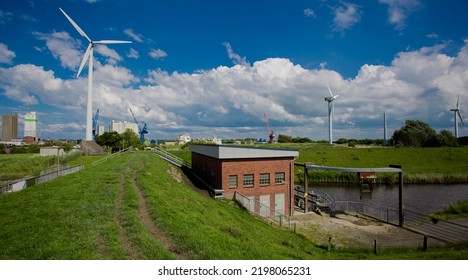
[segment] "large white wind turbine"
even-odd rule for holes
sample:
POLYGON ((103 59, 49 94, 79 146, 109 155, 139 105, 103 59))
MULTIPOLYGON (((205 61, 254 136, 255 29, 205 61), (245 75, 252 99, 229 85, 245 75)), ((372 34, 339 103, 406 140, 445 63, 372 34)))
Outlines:
POLYGON ((92 41, 78 25, 60 8, 60 10, 70 22, 78 32, 79 34, 87 39, 89 43, 88 47, 85 53, 77 73, 78 78, 85 64, 89 59, 88 72, 88 90, 87 103, 86 126, 86 141, 92 141, 92 112, 93 114, 92 105, 92 96, 93 74, 93 50, 95 45, 100 44, 116 44, 131 43, 131 41, 105 40, 96 41, 92 41))
POLYGON ((327 85, 328 90, 330 94, 330 97, 325 97, 325 101, 329 102, 328 103, 329 124, 329 143, 332 144, 333 142, 332 127, 334 111, 334 100, 340 95, 333 95, 333 94, 329 86, 327 85))
POLYGON ((458 95, 457 101, 456 108, 449 110, 454 112, 454 122, 455 132, 455 136, 458 140, 458 127, 457 114, 459 118, 463 125, 464 127, 464 124, 462 116, 460 112, 459 105, 459 97, 458 95))

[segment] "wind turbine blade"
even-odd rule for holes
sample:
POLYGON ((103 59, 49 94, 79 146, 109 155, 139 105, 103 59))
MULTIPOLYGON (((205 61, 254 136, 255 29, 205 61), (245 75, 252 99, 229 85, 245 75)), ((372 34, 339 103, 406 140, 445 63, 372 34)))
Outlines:
POLYGON ((332 98, 333 98, 333 94, 329 86, 327 85, 328 90, 332 98))
POLYGON ((84 55, 78 71, 77 74, 77 76, 78 78, 84 66, 88 60, 91 52, 92 50, 92 44, 90 43, 84 55))
POLYGON ((339 95, 335 95, 337 96, 333 96, 333 99, 335 99, 339 97, 339 95))
POLYGON ((460 120, 463 126, 464 126, 463 118, 459 110, 457 112, 460 120))
POLYGON ((113 40, 102 40, 98 41, 95 41, 92 43, 97 44, 123 44, 131 43, 133 42, 129 41, 113 40))
POLYGON ((456 108, 459 109, 459 96, 460 98, 459 94, 457 98, 457 103, 456 108))
POLYGON ((91 40, 85 33, 71 18, 60 8, 59 8, 60 10, 66 17, 79 33, 80 35, 84 37, 90 42, 91 42, 91 40))

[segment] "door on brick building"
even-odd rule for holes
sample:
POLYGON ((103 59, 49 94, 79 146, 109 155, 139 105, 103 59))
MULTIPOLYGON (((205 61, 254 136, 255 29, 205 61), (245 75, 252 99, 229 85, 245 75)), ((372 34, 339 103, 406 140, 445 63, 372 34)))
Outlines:
POLYGON ((269 217, 270 215, 270 196, 269 194, 267 195, 260 195, 260 215, 263 217, 269 217))
POLYGON ((280 194, 275 194, 275 216, 278 215, 284 215, 285 202, 284 199, 284 193, 278 193, 280 194))

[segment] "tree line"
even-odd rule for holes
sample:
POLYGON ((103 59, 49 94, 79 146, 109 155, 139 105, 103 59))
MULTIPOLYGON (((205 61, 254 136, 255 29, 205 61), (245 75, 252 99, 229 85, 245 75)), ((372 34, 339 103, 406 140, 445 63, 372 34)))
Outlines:
MULTIPOLYGON (((429 125, 419 120, 405 120, 405 125, 395 131, 393 135, 387 142, 387 146, 404 147, 453 147, 463 145, 468 145, 468 138, 467 136, 456 138, 450 130, 442 130, 438 133, 429 125)), ((353 147, 356 145, 384 145, 384 139, 351 139, 341 138, 334 142, 337 144, 348 144, 348 146, 353 147)), ((325 140, 321 141, 314 141, 306 137, 294 137, 282 134, 278 135, 278 143, 329 143, 325 140)))
POLYGON ((127 129, 126 131, 120 134, 114 131, 112 132, 105 132, 97 137, 96 138, 96 143, 101 146, 109 152, 113 152, 128 148, 128 147, 141 148, 142 144, 140 140, 138 135, 131 129, 127 129))

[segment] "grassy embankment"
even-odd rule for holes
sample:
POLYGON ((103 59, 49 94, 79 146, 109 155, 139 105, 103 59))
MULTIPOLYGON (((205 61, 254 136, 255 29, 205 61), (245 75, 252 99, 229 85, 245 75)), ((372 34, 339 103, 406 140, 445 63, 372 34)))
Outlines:
POLYGON ((5 155, 1 154, 0 157, 0 184, 7 181, 19 179, 30 176, 34 176, 39 174, 41 170, 45 169, 54 164, 54 159, 51 157, 42 157, 37 154, 17 154, 5 155))
POLYGON ((71 165, 90 164, 90 162, 94 161, 102 156, 94 157, 81 157, 76 153, 71 153, 70 155, 58 157, 58 161, 56 156, 41 156, 38 154, 0 154, 0 185, 12 181, 39 175, 41 171, 54 166, 58 163, 62 165, 65 164, 71 165))
MULTIPOLYGON (((299 149, 299 158, 295 161, 299 163, 310 162, 319 165, 342 167, 387 167, 391 164, 395 164, 402 165, 404 173, 404 179, 405 183, 417 184, 437 184, 468 183, 468 147, 446 148, 403 148, 381 147, 367 147, 353 148, 337 145, 331 146, 327 144, 317 144, 264 144, 259 147, 280 148, 288 148, 299 149)), ((322 182, 338 182, 355 183, 359 181, 355 173, 349 173, 314 171, 309 171, 309 175, 312 180, 322 182)), ((395 183, 397 179, 396 174, 386 173, 379 173, 377 181, 384 183, 395 183)), ((187 160, 190 161, 190 153, 188 149, 182 150, 169 150, 170 152, 187 160)), ((299 180, 303 177, 301 168, 296 168, 296 179, 299 180)))
POLYGON ((166 259, 179 258, 202 259, 353 259, 374 258, 397 259, 467 259, 468 249, 464 247, 431 250, 427 253, 416 250, 393 250, 376 255, 366 251, 352 251, 340 250, 328 252, 323 248, 315 245, 303 237, 288 230, 275 228, 251 215, 232 201, 208 199, 175 179, 169 172, 171 166, 149 152, 129 153, 73 174, 14 193, 0 196, 0 259, 166 259))

